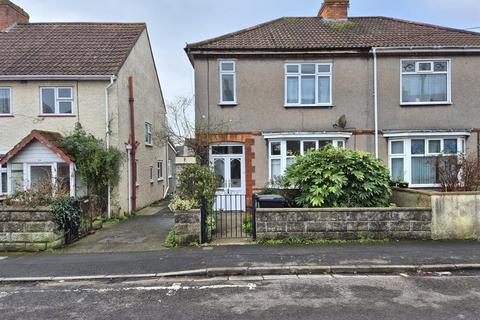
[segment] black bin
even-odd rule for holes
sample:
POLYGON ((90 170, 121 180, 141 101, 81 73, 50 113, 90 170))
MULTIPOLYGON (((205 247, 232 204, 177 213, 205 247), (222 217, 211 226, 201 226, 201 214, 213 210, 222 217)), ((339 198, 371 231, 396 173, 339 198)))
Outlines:
POLYGON ((257 198, 258 198, 259 208, 284 208, 284 204, 285 200, 282 196, 278 195, 258 195, 257 198))

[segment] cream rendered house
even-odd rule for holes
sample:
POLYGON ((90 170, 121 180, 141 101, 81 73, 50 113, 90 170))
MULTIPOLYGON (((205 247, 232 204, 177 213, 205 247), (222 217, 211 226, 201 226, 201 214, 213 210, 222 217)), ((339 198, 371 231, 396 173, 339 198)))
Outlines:
MULTIPOLYGON (((58 175, 62 157, 39 138, 27 139, 35 129, 36 136, 55 134, 65 135, 72 132, 78 122, 88 132, 104 140, 107 146, 114 146, 125 153, 119 186, 110 193, 109 212, 123 212, 134 211, 163 198, 168 193, 170 186, 167 170, 170 149, 164 133, 166 113, 160 84, 145 24, 93 23, 29 23, 29 15, 14 3, 2 0, 0 4, 0 107, 0 157, 1 169, 0 194, 4 195, 28 188, 41 173, 39 168, 51 170, 52 176, 58 175), (19 149, 18 143, 31 140, 19 149), (23 183, 15 183, 19 176, 23 183)), ((75 167, 73 161, 69 175, 75 180, 75 167)), ((72 196, 77 191, 73 187, 72 196)))

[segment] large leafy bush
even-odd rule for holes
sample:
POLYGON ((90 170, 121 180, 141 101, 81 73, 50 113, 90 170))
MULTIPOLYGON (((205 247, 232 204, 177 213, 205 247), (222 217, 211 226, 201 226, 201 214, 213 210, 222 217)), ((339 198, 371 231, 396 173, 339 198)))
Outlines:
POLYGON ((297 158, 296 162, 287 169, 284 184, 298 188, 299 192, 296 203, 302 207, 373 207, 388 206, 391 193, 389 172, 385 165, 368 153, 349 150, 328 146, 318 151, 311 151, 305 155, 297 158))
POLYGON ((192 164, 184 167, 179 175, 179 186, 177 190, 177 193, 180 198, 186 200, 191 200, 195 201, 197 207, 199 207, 201 202, 202 197, 205 197, 208 202, 212 204, 217 188, 217 176, 211 171, 209 167, 196 164, 192 164))

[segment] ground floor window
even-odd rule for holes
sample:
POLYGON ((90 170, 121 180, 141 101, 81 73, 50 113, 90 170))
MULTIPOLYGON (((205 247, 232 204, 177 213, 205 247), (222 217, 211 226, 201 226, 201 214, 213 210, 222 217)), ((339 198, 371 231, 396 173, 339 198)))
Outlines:
POLYGON ((389 141, 389 164, 392 179, 396 181, 405 181, 409 183, 414 187, 435 187, 439 185, 436 159, 440 155, 457 157, 465 152, 465 139, 462 137, 432 137, 430 138, 421 138, 393 139, 389 141))
POLYGON ((287 139, 282 140, 278 139, 269 141, 269 178, 272 183, 278 178, 283 175, 287 167, 294 163, 297 156, 303 155, 310 150, 318 150, 328 145, 333 145, 341 148, 345 148, 345 139, 340 139, 336 140, 332 139, 307 139, 303 140, 287 139))
POLYGON ((1 167, 0 165, 0 196, 8 193, 8 187, 7 182, 8 184, 7 174, 7 170, 6 165, 2 165, 1 167))

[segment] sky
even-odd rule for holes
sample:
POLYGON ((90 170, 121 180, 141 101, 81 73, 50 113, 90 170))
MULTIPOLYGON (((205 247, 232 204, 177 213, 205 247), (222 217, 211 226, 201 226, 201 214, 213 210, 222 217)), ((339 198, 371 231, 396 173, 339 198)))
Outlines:
MULTIPOLYGON (((31 15, 31 22, 146 22, 152 44, 164 96, 167 102, 182 96, 193 96, 193 69, 183 49, 186 43, 200 41, 248 27, 284 16, 313 16, 317 14, 323 0, 148 0, 12 0, 31 15)), ((480 31, 480 6, 477 0, 351 0, 350 16, 387 16, 463 29, 479 27, 475 31, 480 31)))

